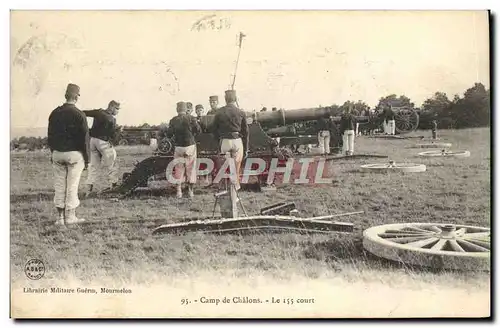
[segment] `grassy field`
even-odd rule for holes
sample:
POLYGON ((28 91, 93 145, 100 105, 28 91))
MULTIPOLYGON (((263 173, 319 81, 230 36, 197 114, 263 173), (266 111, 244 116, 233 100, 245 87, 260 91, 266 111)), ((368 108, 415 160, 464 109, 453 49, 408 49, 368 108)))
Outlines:
MULTIPOLYGON (((447 158, 429 159, 416 157, 419 150, 410 148, 419 139, 389 140, 361 137, 356 140, 355 152, 388 155, 397 162, 422 163, 428 165, 425 173, 387 174, 359 173, 360 164, 388 161, 384 159, 365 159, 335 162, 336 175, 332 184, 320 185, 283 185, 275 193, 241 192, 242 201, 250 213, 258 213, 261 207, 284 201, 294 201, 301 212, 310 216, 360 211, 365 214, 338 219, 355 225, 354 233, 327 235, 272 234, 210 235, 199 234, 151 236, 151 230, 159 225, 191 217, 211 216, 214 198, 212 193, 198 188, 194 199, 175 199, 173 189, 152 193, 138 193, 125 200, 97 199, 83 199, 77 214, 90 222, 71 229, 57 228, 52 225, 56 214, 53 204, 52 175, 48 152, 11 154, 11 228, 10 232, 12 288, 79 285, 135 288, 133 299, 118 295, 111 300, 89 301, 88 297, 78 301, 83 305, 75 309, 64 297, 46 303, 47 307, 36 306, 45 300, 39 295, 13 293, 13 310, 17 315, 94 316, 170 316, 194 315, 205 316, 349 316, 460 316, 489 314, 490 274, 483 272, 457 272, 423 269, 381 260, 366 253, 362 247, 362 231, 372 226, 389 223, 418 222, 456 223, 490 227, 490 129, 472 129, 456 131, 439 131, 442 141, 451 142, 454 150, 469 150, 472 157, 460 159, 447 158), (194 305, 188 310, 180 305, 181 298, 229 294, 233 296, 256 295, 264 297, 288 295, 295 298, 307 295, 316 299, 315 305, 294 306, 295 315, 289 312, 292 306, 258 307, 217 307, 194 305), (45 277, 38 281, 30 281, 24 276, 23 265, 31 258, 43 259, 46 267, 45 277)), ((131 171, 134 163, 151 155, 147 148, 130 147, 117 149, 120 173, 131 171)), ((415 135, 431 134, 418 130, 415 135)))

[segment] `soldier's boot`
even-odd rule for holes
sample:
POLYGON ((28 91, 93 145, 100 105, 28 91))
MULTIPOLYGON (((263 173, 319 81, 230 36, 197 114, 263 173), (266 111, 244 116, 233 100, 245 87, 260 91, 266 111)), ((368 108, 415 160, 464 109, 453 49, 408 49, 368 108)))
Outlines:
POLYGON ((177 192, 176 190, 176 197, 178 198, 182 198, 182 185, 180 184, 178 184, 176 188, 177 192))
POLYGON ((76 209, 67 209, 65 212, 65 223, 68 224, 75 224, 85 222, 85 219, 81 219, 76 217, 76 209))
POLYGON ((63 208, 57 207, 58 215, 58 220, 54 223, 57 225, 64 225, 65 223, 65 208, 63 208))

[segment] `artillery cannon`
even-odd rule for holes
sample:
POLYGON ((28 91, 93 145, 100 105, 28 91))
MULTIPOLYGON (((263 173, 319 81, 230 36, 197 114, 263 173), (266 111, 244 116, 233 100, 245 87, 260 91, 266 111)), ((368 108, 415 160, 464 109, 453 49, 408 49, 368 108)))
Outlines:
MULTIPOLYGON (((245 112, 249 129, 248 157, 243 160, 240 178, 251 170, 255 170, 253 164, 248 162, 248 158, 258 158, 264 160, 266 167, 250 182, 262 184, 276 183, 282 177, 278 173, 272 182, 267 181, 269 170, 273 164, 282 169, 286 167, 289 159, 293 158, 293 165, 291 171, 291 177, 297 177, 306 178, 311 183, 315 183, 318 178, 331 178, 331 169, 324 159, 332 161, 333 157, 319 156, 312 154, 301 154, 293 151, 293 145, 302 144, 316 144, 319 130, 318 122, 322 118, 329 117, 332 113, 330 108, 314 108, 310 109, 283 110, 264 113, 245 112), (322 165, 320 170, 322 174, 318 176, 318 165, 322 165), (308 165, 307 170, 303 169, 304 162, 308 165), (277 159, 277 163, 272 163, 273 159, 277 159), (307 172, 307 176, 303 177, 303 172, 307 172), (279 142, 274 138, 280 138, 279 142)), ((159 140, 158 149, 152 157, 147 158, 136 165, 132 172, 124 174, 122 184, 106 192, 127 194, 139 187, 146 187, 149 179, 153 177, 161 180, 166 178, 166 171, 169 164, 173 159, 174 146, 175 142, 167 138, 159 140)), ((214 163, 213 178, 217 173, 224 161, 219 151, 219 143, 212 134, 212 125, 215 115, 208 115, 198 118, 203 131, 197 138, 198 170, 205 171, 208 165, 200 158, 208 158, 214 163)), ((338 128, 334 124, 334 131, 331 131, 331 147, 334 151, 340 149, 342 141, 338 128)), ((369 117, 360 116, 356 119, 362 122, 369 120, 369 117)), ((333 117, 334 122, 339 122, 341 117, 333 117)))

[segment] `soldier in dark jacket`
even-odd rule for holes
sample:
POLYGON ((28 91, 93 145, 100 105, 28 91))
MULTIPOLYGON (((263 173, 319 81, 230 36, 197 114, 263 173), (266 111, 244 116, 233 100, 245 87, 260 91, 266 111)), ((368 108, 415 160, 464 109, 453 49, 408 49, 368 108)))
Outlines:
POLYGON ((51 158, 54 174, 54 185, 55 191, 54 202, 59 215, 56 224, 60 225, 78 223, 85 221, 76 217, 76 209, 80 203, 78 196, 78 191, 81 174, 84 169, 87 168, 89 161, 89 132, 85 114, 76 107, 75 105, 80 95, 80 87, 74 84, 69 84, 65 93, 66 102, 62 105, 53 110, 49 117, 48 128, 48 145, 51 151, 51 158))
POLYGON ((237 99, 235 90, 225 91, 225 97, 226 105, 218 110, 212 125, 214 137, 219 141, 221 153, 226 155, 235 161, 236 171, 236 181, 235 185, 237 190, 240 189, 239 178, 241 164, 248 151, 248 143, 249 137, 246 116, 242 110, 237 107, 236 103, 237 99))
POLYGON ((319 124, 318 129, 319 129, 318 136, 318 146, 321 154, 330 154, 330 143, 333 131, 335 131, 335 128, 332 116, 328 114, 319 120, 319 124))
MULTIPOLYGON (((174 137, 175 141, 174 160, 181 163, 176 164, 174 168, 176 181, 173 182, 177 185, 177 197, 182 198, 182 182, 186 181, 188 188, 188 194, 191 199, 194 195, 193 188, 197 179, 197 173, 196 166, 197 160, 196 135, 201 134, 201 128, 196 118, 187 113, 187 106, 185 102, 177 102, 177 109, 178 115, 171 119, 167 133, 168 138, 174 137)), ((166 171, 167 179, 170 177, 170 172, 166 171)))
POLYGON ((354 117, 351 112, 351 106, 345 110, 345 113, 341 116, 340 125, 340 132, 343 137, 343 150, 344 154, 348 156, 353 155, 354 150, 355 128, 356 121, 354 117))
POLYGON ((395 115, 390 105, 386 105, 386 106, 383 112, 384 124, 384 134, 389 135, 395 135, 395 115))
POLYGON ((212 96, 210 96, 209 99, 210 108, 211 108, 207 113, 207 115, 215 115, 217 111, 218 107, 218 96, 214 95, 212 96))

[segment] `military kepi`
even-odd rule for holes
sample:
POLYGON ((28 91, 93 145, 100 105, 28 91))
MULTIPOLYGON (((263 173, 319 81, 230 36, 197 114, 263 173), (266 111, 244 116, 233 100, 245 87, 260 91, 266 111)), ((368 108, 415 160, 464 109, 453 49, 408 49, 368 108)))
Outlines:
POLYGON ((80 87, 78 85, 70 83, 70 84, 67 85, 66 94, 69 95, 76 96, 74 95, 80 96, 80 87))
POLYGON ((186 111, 187 109, 187 105, 186 103, 181 101, 182 102, 178 102, 177 105, 177 111, 186 111))
POLYGON ((209 101, 218 101, 218 96, 217 95, 213 95, 209 97, 209 101))
POLYGON ((237 100, 236 97, 236 91, 234 90, 228 90, 226 91, 225 92, 225 98, 227 102, 235 102, 237 100))

